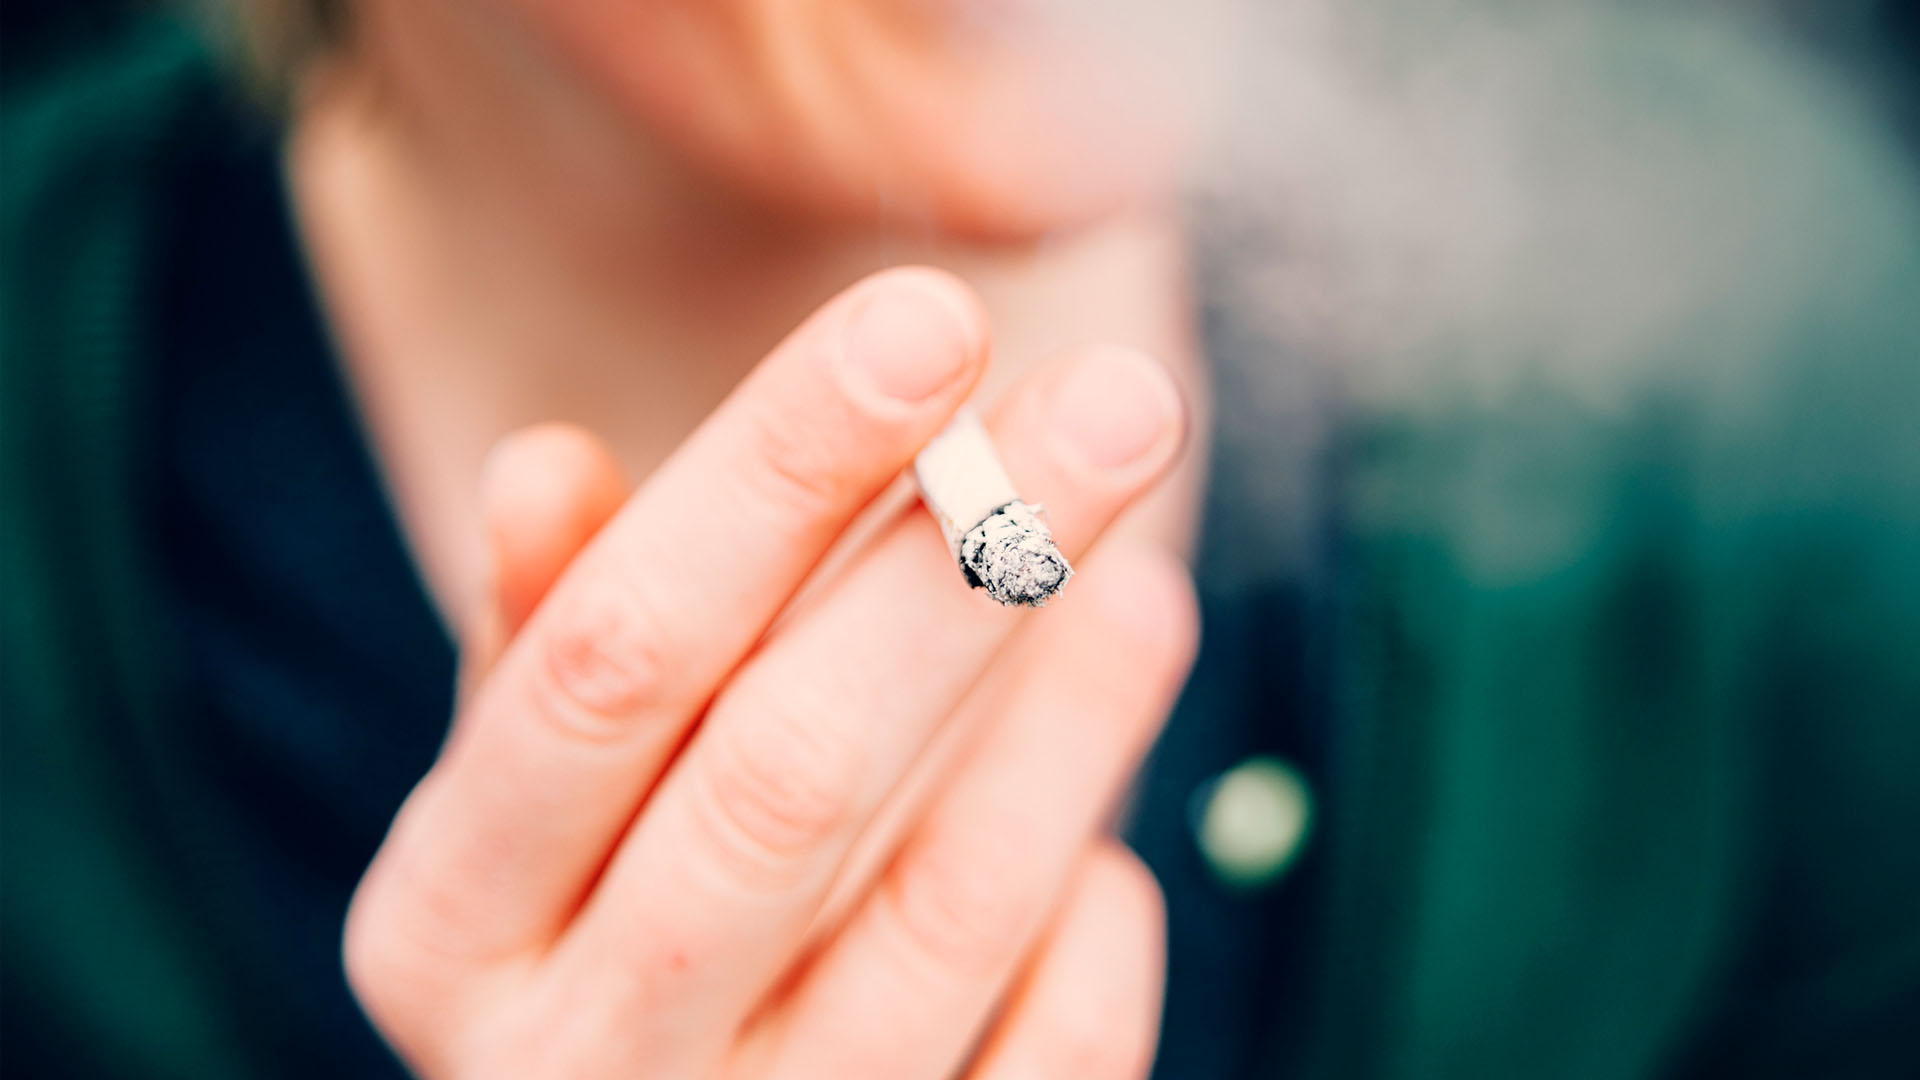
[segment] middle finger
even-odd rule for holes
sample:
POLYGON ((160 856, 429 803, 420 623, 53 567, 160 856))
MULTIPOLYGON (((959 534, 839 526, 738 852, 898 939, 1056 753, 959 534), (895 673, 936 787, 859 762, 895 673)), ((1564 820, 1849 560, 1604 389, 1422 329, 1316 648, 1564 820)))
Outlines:
MULTIPOLYGON (((717 698, 703 727, 613 858, 595 894, 554 953, 543 978, 570 1031, 599 1042, 611 1067, 640 1060, 669 1074, 695 1073, 722 1056, 724 1035, 734 1030, 783 971, 858 832, 1018 623, 1018 615, 966 589, 929 514, 910 512, 817 604, 772 638, 717 698)), ((1015 392, 993 426, 1009 470, 1028 497, 1044 500, 1059 547, 1073 558, 1170 464, 1183 440, 1180 394, 1157 364, 1128 350, 1093 349, 1044 370, 1015 392)))

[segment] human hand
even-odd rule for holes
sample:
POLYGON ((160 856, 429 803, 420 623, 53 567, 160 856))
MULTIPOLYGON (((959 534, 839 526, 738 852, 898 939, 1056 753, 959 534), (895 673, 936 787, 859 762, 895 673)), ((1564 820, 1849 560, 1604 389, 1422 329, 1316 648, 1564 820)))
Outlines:
MULTIPOLYGON (((1161 983, 1159 896, 1150 876, 1099 827, 1186 671, 1196 632, 1189 584, 1175 559, 1138 546, 1093 551, 1061 600, 1029 622, 965 588, 930 517, 910 510, 796 605, 794 592, 852 519, 962 403, 985 362, 986 320, 965 288, 940 273, 913 269, 880 274, 831 302, 780 346, 629 500, 607 455, 586 435, 552 430, 510 441, 490 467, 485 499, 496 560, 494 598, 465 650, 467 692, 446 749, 403 808, 353 902, 344 943, 349 978, 371 1017, 408 1063, 425 1076, 1124 1077, 1142 1075, 1151 1059, 1161 983)), ((1008 394, 991 427, 1024 497, 1045 503, 1060 547, 1073 558, 1176 457, 1184 424, 1177 391, 1152 363, 1116 349, 1085 349, 1037 372, 1008 394)))

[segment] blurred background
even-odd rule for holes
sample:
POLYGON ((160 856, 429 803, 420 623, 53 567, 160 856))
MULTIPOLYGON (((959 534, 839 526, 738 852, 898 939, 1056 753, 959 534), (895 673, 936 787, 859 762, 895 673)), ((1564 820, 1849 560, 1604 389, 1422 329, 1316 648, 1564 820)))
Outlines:
MULTIPOLYGON (((1211 479, 1196 559, 1208 641, 1193 680, 1129 807, 1128 834, 1167 889, 1172 928, 1163 1076, 1901 1077, 1920 1069, 1920 555, 1920 4, 1895 0, 1221 0, 1074 6, 1073 19, 1125 22, 1195 101, 1176 190, 1214 393, 1211 479)), ((72 457, 47 416, 112 417, 150 392, 181 431, 251 393, 243 365, 172 368, 158 387, 88 383, 82 365, 126 331, 95 318, 120 297, 64 289, 70 264, 137 258, 110 246, 116 155, 93 153, 49 188, 34 153, 99 120, 83 83, 112 87, 125 43, 162 18, 189 28, 224 74, 190 101, 227 119, 182 186, 195 230, 154 272, 174 313, 167 362, 231 342, 198 336, 216 321, 241 327, 253 356, 317 315, 276 280, 228 280, 213 270, 256 242, 221 221, 278 220, 278 202, 235 162, 272 161, 280 130, 216 5, 100 0, 4 0, 0 37, 6 219, 0 369, 5 711, 4 1052, 8 1075, 377 1075, 398 1069, 347 997, 336 959, 338 915, 396 805, 437 748, 455 661, 397 546, 343 547, 279 505, 289 490, 361 474, 356 456, 308 449, 305 404, 259 442, 196 441, 167 427, 163 489, 72 457), (138 614, 85 537, 136 528, 127 500, 182 495, 155 513, 162 552, 216 525, 234 546, 170 570, 212 599, 177 618, 138 614), (141 713, 143 638, 175 636, 206 652, 221 695, 187 739, 141 713), (303 579, 298 608, 272 598, 255 546, 286 562, 360 567, 352 580, 303 579), (291 675, 244 648, 253 637, 313 645, 312 665, 291 675), (249 447, 303 462, 274 486, 246 488, 249 447), (117 614, 99 628, 66 625, 67 605, 117 614), (231 520, 192 517, 217 484, 231 520), (51 249, 46 236, 106 243, 102 251, 51 249), (370 714, 353 694, 393 689, 370 714)), ((119 147, 175 136, 138 116, 101 137, 119 147)), ((883 220, 908 258, 927 244, 923 220, 883 220)), ((378 502, 341 502, 339 517, 387 524, 378 502)), ((289 400, 333 400, 323 381, 277 388, 289 400)), ((275 234, 273 255, 297 268, 296 240, 275 234)))

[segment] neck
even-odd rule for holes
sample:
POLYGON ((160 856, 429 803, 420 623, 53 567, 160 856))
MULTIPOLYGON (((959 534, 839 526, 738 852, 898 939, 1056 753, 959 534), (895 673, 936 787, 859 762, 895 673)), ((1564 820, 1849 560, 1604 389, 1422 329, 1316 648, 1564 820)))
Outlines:
MULTIPOLYGON (((548 65, 533 44, 482 17, 438 18, 438 3, 368 4, 352 58, 319 75, 296 128, 290 168, 314 263, 351 355, 375 363, 400 339, 416 350, 438 339, 459 353, 464 378, 518 371, 518 390, 646 368, 639 345, 676 345, 673 366, 727 361, 730 342, 686 351, 694 342, 676 339, 686 326, 723 311, 745 345, 780 330, 783 292, 802 308, 814 296, 802 283, 832 276, 873 240, 777 219, 689 171, 650 142, 636 125, 554 70, 506 80, 497 73, 548 65)), ((731 358, 735 375, 756 354, 731 358)))
POLYGON ((927 256, 926 247, 879 234, 779 220, 682 168, 628 121, 556 70, 525 72, 549 64, 522 35, 473 14, 447 18, 438 2, 365 3, 351 57, 315 74, 289 142, 289 176, 310 262, 376 454, 431 588, 454 607, 479 560, 473 483, 490 445, 507 432, 533 422, 571 419, 606 437, 633 477, 649 473, 779 338, 833 291, 883 263, 927 256))

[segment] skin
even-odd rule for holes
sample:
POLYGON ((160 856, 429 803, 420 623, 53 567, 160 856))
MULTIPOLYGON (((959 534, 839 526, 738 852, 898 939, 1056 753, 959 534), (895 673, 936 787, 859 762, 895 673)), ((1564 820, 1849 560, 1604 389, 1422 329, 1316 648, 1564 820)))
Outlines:
POLYGON ((1136 1077, 1149 1068, 1161 997, 1162 933, 1158 887, 1104 826, 1191 663, 1198 618, 1179 553, 1191 526, 1205 388, 1187 338, 1177 242, 1133 145, 1081 176, 1003 103, 1081 62, 1051 39, 1028 52, 1015 22, 987 41, 953 33, 954 4, 366 0, 352 46, 316 72, 296 118, 289 169, 308 252, 378 458, 420 566, 462 644, 462 700, 443 754, 406 803, 352 903, 343 946, 350 981, 377 1027, 423 1076, 1136 1077), (970 396, 983 403, 1009 471, 1080 569, 1065 595, 1036 616, 1001 608, 963 586, 935 526, 896 479, 919 446, 970 396), (898 98, 876 114, 821 74, 875 80, 898 98), (911 117, 940 104, 967 115, 932 135, 911 117), (904 219, 870 215, 875 177, 895 194, 904 219), (777 64, 752 42, 799 43, 777 64), (907 256, 944 265, 868 272, 907 256))

